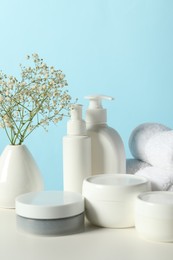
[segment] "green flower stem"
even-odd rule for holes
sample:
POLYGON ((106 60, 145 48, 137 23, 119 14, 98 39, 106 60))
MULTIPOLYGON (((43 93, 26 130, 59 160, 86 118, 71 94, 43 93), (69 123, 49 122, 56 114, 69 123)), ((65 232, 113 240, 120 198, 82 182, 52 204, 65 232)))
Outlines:
POLYGON ((11 138, 8 133, 4 120, 2 119, 4 126, 5 131, 10 142, 12 144, 11 138))
MULTIPOLYGON (((29 118, 29 120, 24 123, 27 123, 28 122, 27 126, 25 127, 25 131, 24 129, 22 136, 21 134, 21 138, 19 144, 22 144, 24 140, 26 137, 26 133, 32 122, 32 121, 34 118, 38 113, 38 112, 42 106, 42 105, 47 98, 47 97, 46 95, 45 99, 42 100, 40 104, 37 108, 33 114, 33 116, 29 118)), ((39 122, 38 121, 35 127, 35 128, 39 126, 39 122)), ((30 132, 27 136, 32 132, 31 130, 30 132)))
MULTIPOLYGON (((15 99, 15 101, 18 105, 22 106, 22 109, 21 120, 20 124, 18 128, 18 131, 14 140, 13 139, 13 143, 17 143, 16 142, 19 138, 19 144, 22 144, 25 138, 25 135, 32 122, 33 118, 37 115, 38 115, 38 111, 39 111, 42 105, 47 98, 47 97, 46 95, 45 99, 43 99, 40 105, 35 111, 35 112, 32 117, 28 118, 30 119, 28 120, 24 122, 23 123, 24 113, 24 109, 25 109, 29 112, 31 112, 27 107, 23 105, 18 102, 17 103, 15 99), (27 122, 28 122, 28 123, 24 130, 22 134, 21 133, 22 127, 23 129, 24 125, 26 125, 27 122), (20 139, 19 137, 20 135, 20 139)), ((38 126, 38 121, 37 124, 35 128, 34 129, 38 126)), ((41 93, 40 96, 38 97, 41 97, 41 93)), ((48 92, 48 91, 49 90, 45 91, 48 92)), ((28 133, 27 137, 29 135, 28 133)))
POLYGON ((16 132, 15 137, 13 141, 15 144, 16 142, 16 141, 21 139, 22 134, 21 133, 22 129, 24 126, 26 122, 23 121, 24 115, 24 109, 22 109, 21 116, 21 118, 17 133, 16 132))
MULTIPOLYGON (((5 130, 8 138, 11 144, 14 144, 13 141, 12 135, 11 137, 8 133, 8 132, 5 122, 3 119, 4 118, 2 118, 5 130)), ((3 105, 2 103, 1 105, 3 108, 5 113, 12 121, 17 129, 18 129, 18 127, 14 119, 12 119, 14 118, 10 116, 6 109, 3 105)), ((12 132, 14 132, 13 129, 14 128, 10 128, 12 132)))

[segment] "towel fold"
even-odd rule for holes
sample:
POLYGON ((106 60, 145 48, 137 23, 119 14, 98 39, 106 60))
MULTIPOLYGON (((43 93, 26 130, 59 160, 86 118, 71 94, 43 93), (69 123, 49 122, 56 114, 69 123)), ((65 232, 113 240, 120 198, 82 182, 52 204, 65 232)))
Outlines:
POLYGON ((140 160, 136 159, 126 159, 126 170, 127 174, 134 174, 138 171, 147 167, 150 166, 149 164, 140 160))
POLYGON ((148 166, 136 172, 135 175, 142 176, 146 178, 150 181, 151 185, 151 189, 154 191, 173 191, 173 172, 172 170, 162 169, 158 167, 154 167, 148 166))
POLYGON ((133 130, 129 139, 129 147, 132 154, 135 158, 140 160, 146 162, 151 165, 167 169, 173 169, 173 131, 169 128, 161 124, 153 123, 146 123, 140 125, 133 130))

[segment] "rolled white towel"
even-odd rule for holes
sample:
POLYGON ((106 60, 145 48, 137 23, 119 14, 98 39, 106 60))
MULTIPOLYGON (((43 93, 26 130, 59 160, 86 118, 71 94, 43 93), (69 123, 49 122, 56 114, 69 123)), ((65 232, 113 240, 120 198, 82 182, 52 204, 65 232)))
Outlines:
POLYGON ((173 170, 173 130, 169 130, 171 131, 166 131, 155 134, 150 140, 149 139, 146 145, 145 152, 147 156, 147 161, 150 162, 151 165, 156 166, 161 168, 173 170))
POLYGON ((146 178, 150 181, 151 185, 151 189, 154 191, 173 191, 173 172, 172 170, 162 169, 158 167, 152 167, 150 166, 143 169, 142 169, 135 173, 135 175, 142 176, 146 178))
POLYGON ((149 165, 149 164, 140 160, 136 159, 126 159, 126 170, 127 174, 134 174, 141 169, 145 168, 151 165, 149 165))
POLYGON ((173 159, 171 159, 171 157, 173 158, 173 141, 172 137, 173 135, 171 129, 161 124, 153 123, 146 123, 140 125, 133 130, 130 136, 129 141, 129 147, 132 154, 135 158, 141 160, 150 164, 154 166, 165 167, 165 162, 166 164, 167 165, 172 165, 173 167, 173 159), (164 156, 164 160, 161 164, 162 158, 164 156), (163 155, 165 155, 166 152, 166 156, 163 155))

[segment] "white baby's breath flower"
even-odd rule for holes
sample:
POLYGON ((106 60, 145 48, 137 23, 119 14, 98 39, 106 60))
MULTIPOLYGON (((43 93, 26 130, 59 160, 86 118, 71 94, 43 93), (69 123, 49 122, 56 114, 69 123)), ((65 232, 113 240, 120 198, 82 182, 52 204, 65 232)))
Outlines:
POLYGON ((49 75, 47 72, 44 77, 46 79, 48 79, 49 75))
POLYGON ((37 85, 32 85, 31 89, 34 90, 37 88, 37 85))
POLYGON ((4 124, 2 123, 0 123, 0 128, 4 128, 4 124))
POLYGON ((21 87, 24 87, 26 84, 26 82, 22 82, 20 83, 21 87))
POLYGON ((70 102, 71 98, 66 89, 64 88, 67 84, 65 77, 61 70, 56 70, 54 66, 48 67, 46 63, 41 59, 39 57, 37 53, 27 56, 26 58, 30 60, 29 62, 33 61, 34 65, 33 67, 20 65, 21 71, 21 81, 19 81, 13 76, 8 76, 0 70, 0 127, 4 127, 11 144, 22 144, 29 134, 40 125, 47 131, 50 122, 57 123, 64 118, 64 113, 67 115, 70 109, 70 102))
POLYGON ((46 85, 42 85, 41 88, 43 90, 45 90, 46 89, 46 85))
POLYGON ((7 97, 6 100, 8 102, 10 102, 11 101, 10 97, 7 97))
POLYGON ((56 106, 57 102, 56 100, 53 100, 53 105, 56 106))
POLYGON ((4 101, 3 100, 3 97, 0 93, 0 102, 4 101))
POLYGON ((65 75, 64 74, 60 74, 60 78, 62 81, 65 77, 65 75))
POLYGON ((41 68, 46 68, 48 66, 44 63, 42 63, 41 66, 41 68))
POLYGON ((53 121, 55 124, 59 122, 59 118, 54 118, 53 121))
POLYGON ((12 127, 12 123, 10 121, 6 121, 8 122, 5 122, 6 127, 11 128, 12 127))
POLYGON ((39 57, 37 53, 34 53, 32 54, 33 58, 37 58, 38 60, 39 57))

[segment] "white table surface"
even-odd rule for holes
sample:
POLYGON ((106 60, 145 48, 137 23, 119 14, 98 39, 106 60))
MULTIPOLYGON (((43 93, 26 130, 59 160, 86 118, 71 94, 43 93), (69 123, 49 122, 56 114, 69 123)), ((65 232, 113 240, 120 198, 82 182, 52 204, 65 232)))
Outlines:
POLYGON ((134 228, 124 229, 111 229, 95 227, 86 223, 85 233, 66 236, 56 237, 41 237, 18 232, 16 225, 15 210, 10 210, 0 209, 0 259, 3 260, 66 260, 132 260, 173 260, 173 243, 162 243, 150 242, 139 238, 134 228))

